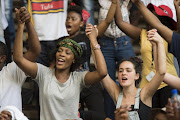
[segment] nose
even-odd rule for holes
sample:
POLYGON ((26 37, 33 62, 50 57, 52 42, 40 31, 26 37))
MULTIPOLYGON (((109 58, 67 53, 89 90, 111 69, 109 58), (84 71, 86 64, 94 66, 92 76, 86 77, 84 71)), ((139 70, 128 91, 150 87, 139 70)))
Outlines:
POLYGON ((125 75, 127 73, 126 70, 123 70, 122 73, 122 75, 125 75))
POLYGON ((69 23, 72 21, 71 18, 68 18, 66 21, 69 23))

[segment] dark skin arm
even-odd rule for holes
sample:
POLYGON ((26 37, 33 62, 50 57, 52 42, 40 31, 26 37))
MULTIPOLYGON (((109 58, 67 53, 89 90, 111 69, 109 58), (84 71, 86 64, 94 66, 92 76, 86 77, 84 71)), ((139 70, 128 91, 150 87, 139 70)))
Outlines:
POLYGON ((123 20, 121 11, 120 4, 119 0, 117 2, 117 7, 116 5, 117 9, 116 7, 115 20, 116 24, 119 28, 120 29, 127 35, 133 39, 135 40, 139 40, 141 32, 141 28, 139 28, 135 26, 124 21, 123 20))
POLYGON ((30 20, 31 18, 31 17, 28 11, 25 7, 21 7, 19 11, 19 18, 22 23, 26 22, 25 23, 28 33, 29 45, 29 49, 27 51, 24 55, 24 58, 33 62, 35 62, 41 51, 41 46, 36 32, 30 20))
POLYGON ((104 33, 108 27, 109 25, 113 20, 115 14, 117 1, 120 1, 118 0, 112 0, 112 2, 110 8, 108 12, 105 20, 100 23, 97 27, 98 31, 98 37, 101 37, 104 33))
POLYGON ((134 2, 135 4, 141 13, 148 24, 152 26, 151 27, 155 28, 156 30, 157 28, 158 33, 169 43, 171 43, 173 32, 173 31, 161 23, 159 19, 140 1, 142 0, 132 0, 133 4, 134 2))
POLYGON ((180 4, 180 0, 174 0, 174 5, 176 10, 177 22, 177 32, 180 33, 180 21, 179 23, 180 19, 180 7, 179 9, 180 4))

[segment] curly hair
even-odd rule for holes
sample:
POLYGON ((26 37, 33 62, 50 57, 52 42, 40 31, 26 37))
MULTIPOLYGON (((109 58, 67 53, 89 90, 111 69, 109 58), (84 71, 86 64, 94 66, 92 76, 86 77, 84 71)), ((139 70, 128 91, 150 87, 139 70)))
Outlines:
POLYGON ((139 74, 139 79, 135 81, 135 86, 138 87, 139 87, 139 83, 141 82, 142 74, 141 75, 142 71, 142 64, 143 62, 140 58, 136 57, 129 57, 131 58, 124 59, 119 63, 119 67, 121 63, 125 61, 128 61, 132 63, 136 72, 136 74, 139 74))

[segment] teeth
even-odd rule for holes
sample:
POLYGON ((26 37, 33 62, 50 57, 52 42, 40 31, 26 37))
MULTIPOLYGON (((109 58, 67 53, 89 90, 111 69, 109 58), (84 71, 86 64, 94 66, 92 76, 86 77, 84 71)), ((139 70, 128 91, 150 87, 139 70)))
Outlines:
POLYGON ((58 61, 63 62, 65 61, 62 59, 58 59, 58 61))

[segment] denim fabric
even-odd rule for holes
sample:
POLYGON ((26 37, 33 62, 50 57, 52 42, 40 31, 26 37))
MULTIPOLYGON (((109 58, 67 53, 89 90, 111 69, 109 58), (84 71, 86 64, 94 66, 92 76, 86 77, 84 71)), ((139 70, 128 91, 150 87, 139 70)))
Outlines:
POLYGON ((4 0, 5 6, 5 15, 8 22, 7 34, 8 34, 10 44, 11 43, 13 43, 15 38, 15 29, 14 20, 12 15, 13 9, 13 0, 4 0))
MULTIPOLYGON (((111 38, 104 36, 100 39, 100 41, 101 49, 105 59, 107 66, 108 72, 111 78, 115 81, 116 79, 115 75, 116 73, 116 63, 120 62, 121 60, 126 58, 133 57, 135 56, 133 48, 131 42, 130 38, 128 36, 124 36, 119 38, 111 38)), ((104 94, 104 105, 106 116, 112 119, 113 120, 114 118, 114 114, 115 106, 113 101, 105 89, 104 94)))
POLYGON ((94 25, 94 0, 81 0, 81 4, 83 5, 81 5, 83 9, 87 10, 89 12, 90 16, 88 19, 87 23, 92 23, 90 24, 94 25))

